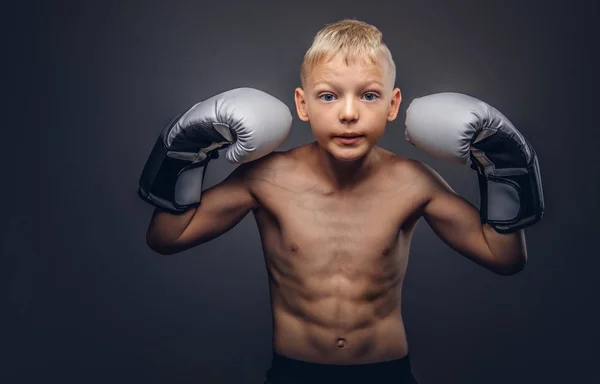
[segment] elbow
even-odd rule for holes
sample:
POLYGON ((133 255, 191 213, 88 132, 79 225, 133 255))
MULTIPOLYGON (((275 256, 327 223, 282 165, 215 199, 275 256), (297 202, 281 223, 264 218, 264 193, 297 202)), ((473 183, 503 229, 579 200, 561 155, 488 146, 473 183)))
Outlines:
POLYGON ((161 255, 167 256, 176 254, 181 251, 174 246, 174 245, 159 241, 153 237, 148 234, 146 236, 146 243, 149 248, 153 251, 161 255))
POLYGON ((499 275, 504 276, 511 276, 516 274, 524 270, 526 264, 526 260, 524 259, 523 259, 518 260, 518 261, 500 266, 495 268, 494 269, 493 271, 499 275))
POLYGON ((176 253, 172 248, 166 247, 166 246, 153 243, 147 242, 148 247, 153 251, 158 254, 168 256, 168 255, 172 255, 176 253))
POLYGON ((150 249, 159 254, 164 256, 168 256, 173 255, 179 252, 179 251, 172 248, 161 246, 149 246, 150 249))

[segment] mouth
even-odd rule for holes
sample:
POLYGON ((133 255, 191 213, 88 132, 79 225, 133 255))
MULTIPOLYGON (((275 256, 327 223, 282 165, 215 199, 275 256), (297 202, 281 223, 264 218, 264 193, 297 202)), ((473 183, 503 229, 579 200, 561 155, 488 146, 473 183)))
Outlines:
POLYGON ((363 136, 355 133, 343 133, 345 134, 338 135, 334 137, 336 141, 342 144, 346 145, 350 145, 354 144, 360 140, 363 136))
POLYGON ((346 132, 348 133, 343 133, 339 135, 336 135, 336 137, 345 138, 354 138, 363 136, 357 133, 351 132, 346 132))

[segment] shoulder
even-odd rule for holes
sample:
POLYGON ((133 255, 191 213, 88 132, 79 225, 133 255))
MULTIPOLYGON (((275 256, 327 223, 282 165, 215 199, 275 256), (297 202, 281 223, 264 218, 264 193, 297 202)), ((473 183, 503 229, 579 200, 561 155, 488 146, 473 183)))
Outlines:
POLYGON ((394 154, 392 154, 387 161, 388 174, 397 182, 404 184, 409 184, 413 187, 417 187, 422 193, 428 194, 437 190, 446 190, 450 188, 441 175, 430 166, 424 162, 418 160, 405 157, 394 154))
POLYGON ((429 171, 430 167, 421 162, 420 161, 405 157, 386 150, 380 149, 380 154, 381 162, 383 166, 381 167, 385 174, 389 175, 393 178, 398 180, 407 179, 411 179, 415 177, 424 177, 429 171))
POLYGON ((248 163, 243 164, 238 168, 242 168, 246 178, 249 180, 261 180, 270 179, 280 175, 287 174, 293 172, 299 166, 298 152, 303 147, 299 147, 284 151, 275 151, 265 156, 248 163))

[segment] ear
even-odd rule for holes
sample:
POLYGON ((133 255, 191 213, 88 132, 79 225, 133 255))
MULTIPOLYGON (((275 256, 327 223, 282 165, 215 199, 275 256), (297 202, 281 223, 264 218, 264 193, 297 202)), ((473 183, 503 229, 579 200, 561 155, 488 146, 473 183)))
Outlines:
POLYGON ((306 122, 309 121, 308 109, 306 103, 305 97, 303 89, 299 87, 295 89, 295 101, 297 112, 298 115, 301 120, 306 122))
POLYGON ((397 117, 399 109, 402 99, 401 92, 399 88, 395 88, 392 92, 390 103, 388 110, 388 114, 387 119, 389 122, 394 121, 397 117))

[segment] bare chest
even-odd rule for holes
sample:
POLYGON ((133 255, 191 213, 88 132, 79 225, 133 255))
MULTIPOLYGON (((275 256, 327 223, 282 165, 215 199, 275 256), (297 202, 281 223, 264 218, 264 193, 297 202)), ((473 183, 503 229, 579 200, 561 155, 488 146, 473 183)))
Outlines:
POLYGON ((418 218, 419 199, 409 186, 386 183, 365 185, 351 192, 334 192, 328 191, 310 182, 290 178, 286 180, 268 180, 257 183, 254 188, 255 195, 259 201, 261 207, 255 214, 265 249, 276 255, 295 256, 287 260, 302 260, 303 266, 329 272, 333 269, 348 268, 353 265, 380 265, 399 260, 397 256, 404 254, 403 249, 407 248, 413 225, 418 218))

